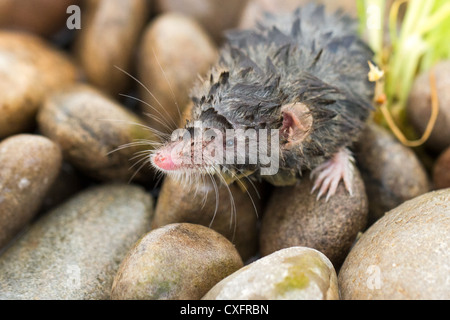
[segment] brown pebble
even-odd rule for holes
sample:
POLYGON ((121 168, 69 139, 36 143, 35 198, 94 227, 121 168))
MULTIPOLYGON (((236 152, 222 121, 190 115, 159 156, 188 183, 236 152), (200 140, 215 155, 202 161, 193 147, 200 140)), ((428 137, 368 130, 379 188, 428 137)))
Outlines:
POLYGON ((66 26, 66 22, 70 15, 66 13, 68 7, 72 5, 81 5, 81 0, 26 0, 0 0, 0 28, 5 29, 14 29, 28 31, 32 33, 47 36, 53 35, 62 28, 66 26))
POLYGON ((159 11, 165 12, 178 12, 197 20, 217 42, 221 42, 224 38, 224 31, 234 28, 238 24, 243 10, 248 0, 229 0, 225 1, 217 0, 210 0, 206 1, 202 0, 157 0, 156 4, 159 11))
POLYGON ((199 299, 218 282, 243 266, 242 260, 233 245, 225 238, 213 230, 203 226, 187 223, 176 223, 159 228, 150 232, 137 242, 123 261, 115 278, 112 288, 111 298, 115 300, 137 299, 154 300, 194 300, 199 299))
POLYGON ((83 13, 83 26, 79 33, 75 51, 90 82, 104 91, 115 96, 125 90, 132 79, 128 75, 116 68, 117 67, 131 73, 132 62, 138 39, 143 28, 149 12, 147 0, 112 0, 106 1, 90 0, 85 3, 86 7, 83 13))
POLYGON ((440 155, 436 162, 434 166, 433 175, 434 187, 437 189, 450 188, 450 146, 440 155))
POLYGON ((306 176, 294 186, 275 188, 269 200, 261 222, 260 241, 261 254, 265 256, 283 248, 295 246, 303 246, 317 249, 328 257, 336 268, 340 266, 359 232, 365 229, 368 214, 367 199, 363 182, 357 169, 355 168, 353 182, 353 196, 349 195, 342 182, 339 185, 335 195, 331 197, 327 202, 324 196, 320 200, 316 200, 317 193, 310 194, 314 182, 306 176))
POLYGON ((181 183, 169 177, 166 177, 162 186, 155 211, 155 216, 152 225, 153 229, 169 224, 177 222, 188 222, 208 226, 223 235, 233 243, 241 255, 244 261, 254 255, 257 249, 257 218, 262 212, 262 204, 260 199, 251 185, 247 186, 256 207, 256 210, 248 194, 235 184, 231 185, 230 188, 236 210, 236 214, 233 214, 232 207, 232 203, 226 186, 218 182, 218 199, 216 199, 215 189, 209 178, 205 179, 205 183, 199 183, 194 186, 185 186, 181 183), (216 201, 218 201, 218 206, 216 212, 216 201))
POLYGON ((10 137, 4 140, 0 144, 0 245, 0 249, 20 231, 26 224, 30 222, 39 209, 47 192, 54 182, 60 170, 62 159, 60 148, 55 143, 44 137, 36 135, 21 134, 10 137))
POLYGON ((339 273, 338 280, 342 299, 369 300, 403 300, 435 300, 439 299, 448 300, 450 296, 449 284, 450 266, 450 188, 437 191, 430 192, 405 202, 401 205, 388 212, 367 230, 356 243, 347 257, 339 273))
POLYGON ((355 147, 355 154, 356 162, 364 181, 367 194, 369 201, 369 225, 384 215, 384 213, 396 207, 405 201, 413 198, 430 190, 430 181, 424 167, 415 154, 411 149, 403 145, 391 134, 385 129, 375 124, 371 123, 365 128, 359 141, 355 147))
POLYGON ((429 138, 424 144, 433 151, 439 153, 450 146, 450 92, 448 89, 450 86, 450 60, 441 62, 436 65, 429 71, 418 76, 415 81, 411 90, 406 109, 409 119, 420 135, 422 135, 429 121, 431 113, 431 99, 430 72, 434 72, 439 103, 439 113, 435 125, 429 138))
MULTIPOLYGON (((300 7, 303 7, 312 1, 309 0, 268 0, 250 0, 244 10, 239 23, 239 28, 246 29, 254 27, 259 20, 263 19, 264 15, 264 12, 276 13, 291 12, 300 7)), ((325 8, 327 12, 332 13, 341 8, 347 14, 353 17, 357 17, 357 9, 356 2, 352 0, 331 1, 321 0, 316 0, 315 3, 325 4, 325 8)))
POLYGON ((29 34, 13 32, 0 31, 0 129, 0 138, 30 130, 35 122, 35 115, 43 100, 51 91, 71 83, 76 79, 77 71, 75 67, 66 56, 51 47, 39 38, 29 34))
POLYGON ((134 170, 129 170, 138 159, 131 160, 138 151, 147 151, 146 155, 141 153, 142 157, 146 157, 152 148, 151 144, 146 144, 135 147, 126 147, 125 145, 134 142, 138 139, 155 140, 139 118, 119 104, 106 96, 96 89, 86 85, 78 84, 56 92, 48 98, 38 116, 39 127, 43 134, 59 144, 62 149, 65 158, 74 166, 89 176, 102 181, 127 181, 134 175, 135 180, 150 181, 154 176, 148 171, 147 160, 143 160, 143 166, 140 171, 137 165, 134 170), (123 149, 116 150, 124 145, 123 149))
POLYGON ((210 38, 196 21, 191 18, 175 13, 167 13, 155 18, 146 29, 142 38, 139 51, 138 74, 139 78, 145 87, 139 86, 143 102, 142 107, 145 112, 151 115, 148 119, 150 126, 164 132, 172 133, 180 121, 180 115, 190 100, 189 95, 195 80, 206 73, 217 58, 217 49, 210 38), (157 117, 158 121, 152 118, 157 117))

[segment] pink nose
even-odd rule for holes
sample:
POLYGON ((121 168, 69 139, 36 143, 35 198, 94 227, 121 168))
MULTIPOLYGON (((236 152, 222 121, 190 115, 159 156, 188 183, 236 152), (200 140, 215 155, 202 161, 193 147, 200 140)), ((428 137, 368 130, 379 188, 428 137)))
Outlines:
POLYGON ((172 160, 171 156, 169 152, 162 151, 158 151, 160 152, 157 152, 153 159, 154 164, 161 169, 166 170, 172 170, 176 169, 176 165, 175 164, 172 160))

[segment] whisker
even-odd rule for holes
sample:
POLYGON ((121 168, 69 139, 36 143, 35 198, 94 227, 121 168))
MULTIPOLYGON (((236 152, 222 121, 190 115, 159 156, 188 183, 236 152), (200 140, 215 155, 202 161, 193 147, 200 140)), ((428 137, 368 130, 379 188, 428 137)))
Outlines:
POLYGON ((215 201, 216 199, 215 210, 212 219, 209 225, 210 229, 211 228, 218 211, 219 201, 219 192, 217 184, 214 178, 214 176, 209 173, 208 174, 212 182, 214 188, 215 194, 215 201))
POLYGON ((145 159, 146 157, 148 161, 149 159, 150 153, 148 152, 144 153, 136 154, 131 158, 130 157, 129 161, 133 161, 142 157, 145 159))
POLYGON ((136 168, 136 165, 143 161, 145 162, 147 159, 146 159, 147 157, 141 155, 142 159, 139 160, 134 163, 129 169, 130 170, 132 170, 135 166, 136 168))
POLYGON ((113 150, 106 153, 106 156, 108 156, 113 153, 127 148, 142 146, 150 146, 152 147, 159 144, 158 142, 152 143, 135 142, 131 142, 131 143, 124 144, 120 146, 113 150))
POLYGON ((131 121, 119 119, 97 119, 100 121, 120 122, 126 123, 131 125, 135 125, 142 128, 155 134, 159 134, 163 135, 170 136, 170 134, 164 133, 157 130, 141 123, 139 123, 131 121))
POLYGON ((170 91, 172 96, 172 98, 177 108, 179 119, 180 121, 182 118, 181 111, 178 103, 176 100, 176 99, 172 86, 165 73, 153 48, 152 49, 153 53, 155 58, 162 73, 165 79, 169 86, 170 91))
POLYGON ((143 100, 133 96, 125 94, 120 93, 119 95, 125 97, 129 98, 142 103, 146 105, 156 112, 157 112, 160 117, 161 115, 161 118, 160 118, 155 115, 148 113, 146 115, 159 123, 169 130, 170 130, 174 129, 170 127, 166 122, 168 122, 166 117, 158 110, 152 105, 149 103, 143 100))
POLYGON ((159 183, 160 183, 164 176, 165 175, 160 172, 157 172, 156 175, 157 180, 153 188, 153 190, 156 190, 157 187, 159 183))
MULTIPOLYGON (((246 192, 252 203, 253 207, 255 211, 256 216, 258 219, 258 211, 255 203, 252 196, 243 183, 240 178, 235 175, 236 179, 237 182, 240 183, 242 187, 246 192)), ((259 199, 261 199, 260 194, 255 185, 248 176, 244 176, 249 182, 252 186, 255 191, 258 198, 259 199)), ((242 173, 242 170, 236 169, 237 170, 241 173, 242 173)))
POLYGON ((218 169, 214 166, 214 168, 219 178, 225 186, 229 195, 230 199, 231 210, 230 223, 230 229, 233 224, 233 220, 235 221, 234 226, 232 239, 234 240, 236 232, 237 224, 237 212, 233 195, 230 188, 226 182, 224 178, 218 169))
POLYGON ((171 117, 169 113, 167 111, 159 101, 153 94, 142 82, 132 75, 126 71, 117 66, 115 66, 117 69, 123 72, 134 80, 150 94, 151 96, 160 106, 166 113, 169 118, 173 123, 176 128, 177 126, 177 125, 171 117))
POLYGON ((131 182, 136 176, 139 172, 147 163, 145 162, 143 162, 141 166, 138 169, 131 177, 128 182, 130 184, 131 182))

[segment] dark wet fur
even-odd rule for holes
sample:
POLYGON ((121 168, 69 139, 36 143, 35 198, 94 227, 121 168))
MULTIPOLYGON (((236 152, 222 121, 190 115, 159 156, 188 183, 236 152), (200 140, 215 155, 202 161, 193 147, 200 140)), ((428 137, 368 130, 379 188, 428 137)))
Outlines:
POLYGON ((222 49, 220 60, 211 72, 206 82, 201 82, 193 89, 192 98, 194 105, 191 120, 187 127, 197 120, 203 121, 206 126, 220 129, 231 128, 279 129, 282 123, 281 110, 282 105, 298 101, 308 105, 313 118, 313 125, 309 136, 295 152, 286 153, 280 165, 281 168, 298 170, 311 169, 322 163, 341 148, 351 145, 358 137, 370 113, 374 87, 366 78, 369 71, 368 62, 374 54, 356 34, 356 22, 339 12, 329 16, 325 15, 323 6, 310 5, 289 14, 275 16, 268 14, 255 30, 233 31, 228 34, 228 41, 222 49))

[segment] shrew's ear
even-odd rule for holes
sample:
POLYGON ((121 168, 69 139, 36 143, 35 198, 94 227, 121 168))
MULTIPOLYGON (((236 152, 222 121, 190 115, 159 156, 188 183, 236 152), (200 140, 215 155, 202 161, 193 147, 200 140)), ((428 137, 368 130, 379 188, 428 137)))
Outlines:
POLYGON ((284 138, 286 142, 283 147, 289 149, 301 143, 306 137, 310 132, 313 120, 308 108, 305 104, 297 102, 297 103, 286 104, 281 107, 281 114, 283 119, 281 128, 280 129, 280 135, 284 138))

